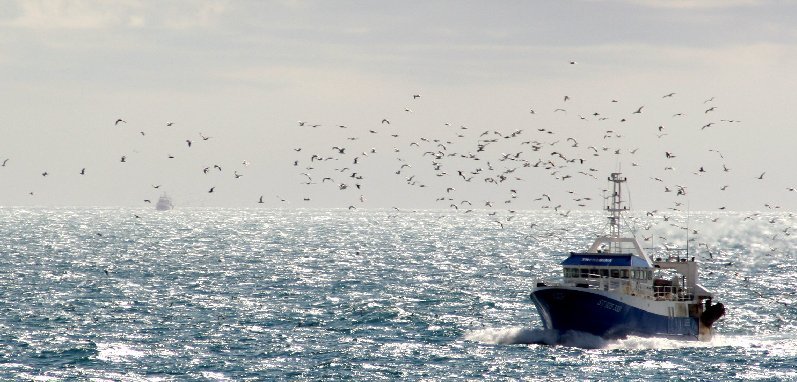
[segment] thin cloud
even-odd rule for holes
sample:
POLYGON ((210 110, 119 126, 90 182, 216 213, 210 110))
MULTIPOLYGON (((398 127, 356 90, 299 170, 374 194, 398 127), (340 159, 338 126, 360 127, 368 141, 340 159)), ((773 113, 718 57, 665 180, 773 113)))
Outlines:
MULTIPOLYGON (((684 9, 702 9, 729 8, 751 6, 760 6, 771 2, 767 0, 616 0, 619 2, 635 5, 659 8, 684 9)), ((604 0, 593 0, 596 1, 606 1, 604 0)))
POLYGON ((213 0, 198 2, 174 2, 164 3, 160 2, 144 3, 136 1, 66 0, 19 0, 16 4, 16 14, 0 24, 0 26, 28 29, 103 29, 115 27, 128 27, 132 28, 149 27, 161 27, 173 29, 182 29, 212 26, 219 17, 228 11, 227 0, 213 0))
POLYGON ((18 16, 5 23, 5 26, 35 29, 92 29, 103 28, 113 25, 118 25, 122 20, 121 15, 126 13, 128 7, 123 3, 103 3, 98 1, 84 0, 71 1, 59 0, 34 0, 17 2, 18 16))

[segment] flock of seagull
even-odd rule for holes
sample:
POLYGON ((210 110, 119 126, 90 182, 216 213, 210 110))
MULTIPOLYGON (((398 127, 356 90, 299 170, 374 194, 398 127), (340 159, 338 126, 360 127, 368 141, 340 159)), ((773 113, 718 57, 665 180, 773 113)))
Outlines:
MULTIPOLYGON (((205 135, 201 132, 197 133, 198 138, 187 138, 183 140, 183 148, 190 150, 196 147, 196 142, 206 142, 212 139, 213 137, 205 135)), ((203 164, 197 167, 197 171, 207 175, 211 172, 218 173, 222 173, 222 166, 218 163, 212 164, 203 164)), ((123 131, 128 123, 125 119, 119 118, 113 122, 113 128, 119 131, 123 131)), ((79 176, 89 176, 92 172, 91 168, 83 167, 79 167, 73 174, 79 176)), ((4 158, 0 160, 0 168, 11 167, 16 163, 12 158, 4 158)), ((173 153, 179 150, 175 147, 171 147, 172 152, 167 153, 163 152, 163 158, 171 161, 179 157, 173 153)), ((129 154, 118 154, 118 163, 126 165, 130 162, 129 154)), ((147 204, 154 204, 152 195, 148 194, 141 197, 140 202, 147 204)), ((166 122, 163 126, 168 129, 176 129, 175 122, 166 122)), ((235 180, 243 176, 239 171, 239 169, 234 169, 232 176, 235 180)), ((46 178, 51 177, 52 173, 46 169, 40 173, 41 177, 46 178)), ((161 184, 151 184, 151 189, 159 192, 163 189, 161 184)), ((239 163, 240 168, 246 168, 250 164, 248 160, 244 160, 239 163)), ((143 130, 136 130, 138 135, 142 137, 147 137, 149 133, 143 130)), ((207 193, 214 193, 216 186, 211 184, 206 190, 207 193)), ((32 197, 38 196, 36 188, 27 192, 32 197)), ((138 153, 138 150, 132 149, 133 153, 138 153)), ((136 213, 135 218, 142 217, 136 213)), ((176 130, 171 130, 176 133, 181 133, 176 130)))
MULTIPOLYGON (((628 105, 618 99, 607 99, 604 106, 608 111, 588 110, 568 94, 547 110, 539 107, 528 107, 526 126, 507 129, 487 129, 441 121, 437 126, 424 126, 422 135, 413 135, 413 114, 423 109, 424 98, 419 94, 408 96, 402 115, 383 118, 369 127, 357 128, 342 124, 299 121, 296 127, 310 134, 323 129, 337 137, 326 148, 295 146, 296 157, 291 161, 300 183, 307 187, 304 195, 296 197, 307 203, 316 195, 338 191, 346 193, 348 209, 353 210, 366 205, 369 190, 384 193, 384 174, 390 172, 402 183, 434 200, 441 208, 467 213, 487 213, 500 229, 521 209, 542 209, 566 216, 574 209, 601 209, 601 192, 608 196, 606 177, 620 163, 648 176, 649 192, 662 194, 662 208, 647 212, 645 216, 685 230, 671 216, 687 210, 690 192, 706 183, 715 188, 718 196, 723 192, 733 192, 730 161, 719 148, 708 146, 701 148, 699 135, 730 127, 742 121, 721 116, 723 108, 711 97, 686 106, 676 102, 679 93, 670 92, 647 104, 628 105), (642 118, 645 114, 666 115, 663 122, 642 118), (563 191, 547 191, 545 184, 557 183, 563 191), (694 157, 710 158, 705 162, 688 167, 694 157), (712 181, 693 181, 708 176, 712 181), (374 174, 375 167, 383 174, 374 174), (639 142, 654 142, 646 146, 639 142)), ((785 236, 790 235, 790 214, 785 220, 770 219, 769 223, 785 225, 777 229, 785 236)), ((735 179, 748 178, 752 182, 766 182, 766 170, 746 176, 736 175, 735 179)), ((745 217, 744 221, 760 219, 765 215, 757 211, 745 217)), ((761 207, 775 211, 781 207, 769 201, 761 207)), ((644 239, 649 242, 655 236, 643 234, 644 239)), ((717 205, 716 211, 726 210, 726 205, 717 205)), ((405 192, 390 188, 395 195, 405 192)), ((691 229, 694 241, 699 233, 691 229)), ((721 196, 711 199, 721 203, 721 196)), ((669 238, 657 237, 666 243, 669 238)))

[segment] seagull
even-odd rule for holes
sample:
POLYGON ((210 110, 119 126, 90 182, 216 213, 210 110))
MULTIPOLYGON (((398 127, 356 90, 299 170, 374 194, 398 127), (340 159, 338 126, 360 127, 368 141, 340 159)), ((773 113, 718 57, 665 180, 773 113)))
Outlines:
POLYGON ((168 122, 167 121, 166 126, 169 127, 173 126, 174 123, 172 122, 168 122))
POLYGON ((85 175, 85 168, 82 168, 80 172, 80 175, 85 175))
POLYGON ((637 110, 632 113, 634 114, 638 114, 642 113, 642 108, 643 110, 644 106, 640 106, 637 110))
POLYGON ((115 125, 118 125, 120 123, 127 123, 126 121, 120 118, 121 119, 117 119, 115 122, 115 125))
POLYGON ((758 175, 757 179, 762 180, 766 172, 764 172, 759 176, 758 175))
POLYGON ((211 187, 208 192, 209 193, 213 193, 215 188, 215 186, 213 187, 211 187))
POLYGON ((192 143, 192 141, 188 139, 186 139, 185 142, 187 143, 188 147, 191 147, 192 143))
POLYGON ((258 204, 259 203, 261 204, 264 203, 262 194, 259 198, 258 204))
POLYGON ((385 119, 382 119, 381 123, 383 124, 387 123, 385 124, 390 124, 390 121, 388 119, 384 118, 385 119))
POLYGON ((2 167, 5 167, 10 158, 6 158, 8 159, 3 160, 2 165, 2 167))

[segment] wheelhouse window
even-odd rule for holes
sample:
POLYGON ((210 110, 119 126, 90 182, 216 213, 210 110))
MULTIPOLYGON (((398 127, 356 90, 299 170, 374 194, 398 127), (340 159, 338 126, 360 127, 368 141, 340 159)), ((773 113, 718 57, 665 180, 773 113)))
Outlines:
POLYGON ((635 270, 631 270, 631 278, 641 280, 651 280, 653 276, 653 272, 648 270, 636 269, 635 270))
POLYGON ((616 269, 611 269, 611 278, 619 278, 620 276, 620 270, 616 269))

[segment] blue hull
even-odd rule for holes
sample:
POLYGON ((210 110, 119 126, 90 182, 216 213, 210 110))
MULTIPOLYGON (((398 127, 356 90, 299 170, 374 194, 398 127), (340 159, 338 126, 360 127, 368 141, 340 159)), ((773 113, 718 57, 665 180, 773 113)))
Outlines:
POLYGON ((632 306, 606 296, 586 290, 551 287, 534 289, 531 296, 540 314, 545 328, 556 330, 562 333, 569 331, 585 332, 608 339, 623 338, 631 335, 647 337, 657 336, 676 337, 687 339, 698 339, 699 325, 699 317, 670 317, 649 312, 632 306))

